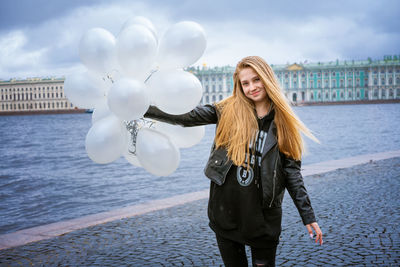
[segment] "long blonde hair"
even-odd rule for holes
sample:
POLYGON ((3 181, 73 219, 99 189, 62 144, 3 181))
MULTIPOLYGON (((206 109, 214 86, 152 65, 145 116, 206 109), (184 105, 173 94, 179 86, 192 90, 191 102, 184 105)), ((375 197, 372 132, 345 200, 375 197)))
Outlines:
POLYGON ((254 144, 258 128, 254 103, 244 95, 239 76, 240 71, 246 68, 252 68, 257 74, 261 80, 266 91, 268 100, 273 104, 275 115, 274 119, 277 129, 277 139, 279 150, 286 155, 296 160, 300 160, 304 147, 304 142, 301 135, 301 131, 307 136, 317 142, 319 142, 310 131, 301 121, 293 111, 282 91, 271 67, 261 58, 257 56, 250 56, 242 59, 237 65, 233 76, 234 82, 233 95, 217 103, 216 106, 221 115, 216 133, 215 141, 216 147, 223 147, 227 150, 228 155, 235 165, 240 166, 244 164, 246 155, 249 151, 250 144, 254 144))

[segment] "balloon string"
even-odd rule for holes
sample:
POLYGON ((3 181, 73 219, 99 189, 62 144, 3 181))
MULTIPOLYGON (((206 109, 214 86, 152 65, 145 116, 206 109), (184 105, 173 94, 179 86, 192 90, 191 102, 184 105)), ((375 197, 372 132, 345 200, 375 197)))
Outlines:
POLYGON ((130 121, 124 121, 127 129, 130 135, 128 150, 129 153, 136 156, 136 149, 137 135, 140 129, 144 127, 149 128, 153 128, 153 126, 155 122, 151 120, 147 120, 143 118, 139 119, 130 121))
POLYGON ((158 69, 153 69, 155 70, 151 70, 149 76, 145 79, 144 83, 146 83, 151 77, 154 73, 158 71, 158 69))

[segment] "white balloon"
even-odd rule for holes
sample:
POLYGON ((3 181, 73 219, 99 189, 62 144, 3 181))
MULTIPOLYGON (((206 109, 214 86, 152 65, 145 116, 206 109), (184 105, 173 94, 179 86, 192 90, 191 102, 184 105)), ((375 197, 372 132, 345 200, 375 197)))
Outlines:
POLYGON ((179 150, 170 140, 166 135, 155 130, 147 128, 143 128, 138 131, 136 146, 137 156, 141 165, 149 172, 155 175, 160 176, 166 176, 172 174, 177 168, 179 164, 180 158, 180 154, 179 150))
POLYGON ((173 125, 166 123, 161 122, 157 122, 153 125, 155 125, 155 129, 167 135, 173 143, 177 145, 180 148, 187 148, 195 145, 201 141, 205 134, 205 126, 189 127, 184 127, 177 125, 173 125))
POLYGON ((92 116, 92 125, 98 121, 110 115, 112 115, 112 113, 109 109, 106 100, 105 102, 96 106, 93 111, 92 116))
POLYGON ((67 98, 76 106, 83 108, 92 108, 104 101, 105 94, 108 89, 107 87, 107 83, 105 82, 99 77, 89 72, 82 73, 77 73, 69 75, 65 78, 64 85, 64 92, 67 98))
POLYGON ((132 25, 140 25, 144 26, 149 29, 152 33, 157 42, 158 38, 157 35, 157 31, 155 27, 151 21, 145 17, 141 16, 137 16, 127 20, 124 24, 121 29, 121 32, 126 28, 132 25))
POLYGON ((149 92, 152 102, 162 110, 171 114, 182 114, 190 111, 198 105, 202 97, 202 86, 197 77, 190 73, 182 70, 161 70, 156 72, 151 76, 146 85, 148 86, 149 92))
POLYGON ((92 28, 85 33, 82 37, 80 41, 79 48, 79 52, 80 58, 83 64, 89 69, 99 73, 103 75, 108 73, 117 68, 117 64, 115 50, 116 41, 114 36, 108 31, 102 28, 92 28))
POLYGON ((112 162, 120 157, 123 153, 125 149, 127 144, 127 140, 123 122, 115 116, 107 116, 94 124, 90 129, 86 137, 85 144, 87 153, 90 159, 97 163, 104 164, 112 162))
POLYGON ((117 49, 118 61, 126 75, 137 78, 144 81, 144 79, 149 72, 150 68, 154 62, 157 51, 157 42, 150 30, 144 26, 140 25, 132 25, 127 27, 119 34, 116 45, 117 49))
POLYGON ((204 29, 197 23, 190 21, 184 21, 173 25, 165 33, 160 40, 157 60, 159 64, 160 68, 181 68, 186 67, 196 62, 202 55, 206 47, 206 38, 204 29))
POLYGON ((144 83, 133 79, 123 78, 114 83, 110 90, 108 94, 108 105, 110 110, 116 115, 120 118, 124 120, 134 120, 143 117, 148 108, 150 103, 145 91, 145 87, 144 83))

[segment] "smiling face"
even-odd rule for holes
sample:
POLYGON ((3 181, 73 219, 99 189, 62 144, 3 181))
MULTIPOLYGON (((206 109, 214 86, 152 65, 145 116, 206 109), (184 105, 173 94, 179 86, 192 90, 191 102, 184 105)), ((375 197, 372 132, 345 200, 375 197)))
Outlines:
POLYGON ((267 94, 263 84, 260 78, 256 72, 252 69, 252 68, 248 67, 241 70, 238 75, 243 91, 244 95, 249 99, 256 105, 259 103, 265 103, 267 99, 267 94))

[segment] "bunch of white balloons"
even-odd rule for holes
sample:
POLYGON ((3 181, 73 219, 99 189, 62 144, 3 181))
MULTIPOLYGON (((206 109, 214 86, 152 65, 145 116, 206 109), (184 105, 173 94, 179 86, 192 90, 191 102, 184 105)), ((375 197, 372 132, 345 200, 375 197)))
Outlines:
POLYGON ((204 126, 186 128, 158 122, 149 123, 142 118, 149 106, 153 105, 170 114, 182 114, 190 111, 200 102, 202 95, 202 87, 200 81, 191 73, 182 69, 196 62, 202 55, 206 47, 206 39, 204 30, 199 24, 189 21, 180 22, 169 27, 160 40, 151 21, 143 17, 134 17, 126 22, 117 36, 102 28, 94 28, 87 31, 81 39, 79 47, 80 59, 87 69, 85 72, 72 74, 65 78, 64 91, 69 100, 77 107, 94 110, 92 117, 92 126, 87 134, 85 142, 87 154, 94 162, 104 164, 112 162, 123 156, 133 165, 142 167, 154 175, 165 176, 174 172, 179 165, 180 157, 180 148, 193 146, 201 140, 205 131, 204 126))

